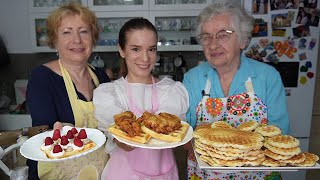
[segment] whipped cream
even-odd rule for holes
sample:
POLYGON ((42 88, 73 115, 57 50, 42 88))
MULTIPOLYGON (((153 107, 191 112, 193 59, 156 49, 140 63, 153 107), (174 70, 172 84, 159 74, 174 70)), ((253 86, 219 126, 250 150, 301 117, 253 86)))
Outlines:
POLYGON ((74 150, 82 150, 84 148, 84 144, 82 147, 75 146, 77 145, 72 144, 73 151, 74 150))
POLYGON ((54 144, 49 145, 45 145, 45 143, 42 143, 41 148, 41 150, 45 151, 48 150, 52 150, 52 148, 54 144))
POLYGON ((52 157, 57 158, 62 156, 66 153, 65 152, 63 149, 62 152, 57 153, 53 153, 53 150, 51 150, 50 153, 52 157))

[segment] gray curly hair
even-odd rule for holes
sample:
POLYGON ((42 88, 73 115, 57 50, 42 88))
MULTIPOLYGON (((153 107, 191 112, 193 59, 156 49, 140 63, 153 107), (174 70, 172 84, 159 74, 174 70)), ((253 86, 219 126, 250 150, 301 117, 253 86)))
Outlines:
POLYGON ((217 15, 221 14, 222 13, 230 13, 232 17, 232 22, 231 27, 235 28, 235 32, 239 38, 240 42, 241 43, 245 43, 248 45, 251 39, 251 33, 253 28, 254 18, 251 16, 241 7, 238 4, 235 0, 215 0, 215 1, 204 9, 202 10, 197 19, 197 27, 196 32, 198 36, 201 32, 201 28, 203 24, 210 20, 217 15))

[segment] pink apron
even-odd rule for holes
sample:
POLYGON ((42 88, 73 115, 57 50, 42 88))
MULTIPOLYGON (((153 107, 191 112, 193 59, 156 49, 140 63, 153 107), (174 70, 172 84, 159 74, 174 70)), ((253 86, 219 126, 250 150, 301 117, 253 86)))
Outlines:
MULTIPOLYGON (((198 106, 196 111, 197 121, 197 125, 204 122, 212 123, 216 121, 224 121, 233 126, 237 126, 242 123, 252 120, 262 123, 267 124, 267 108, 260 98, 258 98, 254 91, 250 76, 245 84, 246 86, 247 92, 227 97, 221 98, 209 98, 211 83, 208 78, 205 88, 204 95, 198 106)), ((188 163, 188 178, 191 180, 197 180, 202 179, 211 180, 224 180, 243 179, 258 180, 268 178, 269 180, 273 179, 281 178, 277 172, 234 172, 219 172, 204 170, 200 169, 197 165, 196 159, 193 151, 189 151, 187 163, 188 163)))
MULTIPOLYGON (((106 166, 106 176, 107 180, 127 180, 131 179, 138 180, 178 180, 178 173, 174 156, 172 149, 153 150, 151 149, 136 148, 133 150, 128 152, 121 149, 122 148, 117 148, 111 155, 109 160, 106 166)), ((126 79, 126 89, 129 100, 129 109, 139 118, 144 112, 137 108, 132 94, 132 90, 129 84, 126 79)), ((153 82, 152 87, 152 109, 148 112, 154 113, 158 110, 159 106, 156 85, 153 77, 152 79, 153 82)))

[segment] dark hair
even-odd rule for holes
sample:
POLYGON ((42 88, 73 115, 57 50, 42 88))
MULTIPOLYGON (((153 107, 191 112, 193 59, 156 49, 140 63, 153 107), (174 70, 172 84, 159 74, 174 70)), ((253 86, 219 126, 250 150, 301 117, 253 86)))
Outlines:
POLYGON ((127 41, 126 34, 131 31, 134 30, 138 30, 147 29, 152 31, 156 34, 156 38, 158 36, 157 31, 154 25, 148 20, 144 18, 133 18, 126 22, 121 28, 119 32, 119 38, 118 36, 119 47, 120 45, 121 49, 124 49, 127 41))
MULTIPOLYGON (((124 49, 127 41, 127 36, 126 38, 127 33, 133 30, 138 30, 147 29, 153 31, 155 34, 157 38, 158 36, 158 34, 156 29, 154 25, 148 20, 144 18, 133 18, 126 22, 121 28, 119 32, 118 42, 121 49, 124 49)), ((128 71, 126 63, 124 59, 122 58, 121 57, 120 68, 120 75, 124 77, 126 76, 128 71)))

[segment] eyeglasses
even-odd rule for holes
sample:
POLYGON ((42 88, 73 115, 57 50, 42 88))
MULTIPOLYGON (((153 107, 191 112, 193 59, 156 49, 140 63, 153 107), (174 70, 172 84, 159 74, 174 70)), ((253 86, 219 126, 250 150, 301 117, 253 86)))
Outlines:
POLYGON ((236 31, 228 30, 222 30, 218 32, 214 35, 207 33, 200 34, 197 38, 198 41, 203 45, 207 45, 211 43, 214 37, 218 40, 219 43, 226 43, 230 38, 232 33, 236 31))

